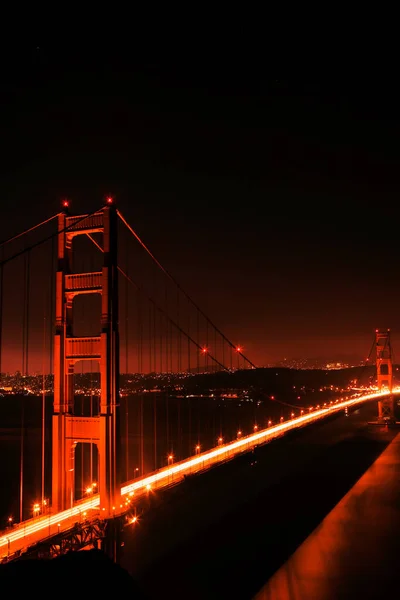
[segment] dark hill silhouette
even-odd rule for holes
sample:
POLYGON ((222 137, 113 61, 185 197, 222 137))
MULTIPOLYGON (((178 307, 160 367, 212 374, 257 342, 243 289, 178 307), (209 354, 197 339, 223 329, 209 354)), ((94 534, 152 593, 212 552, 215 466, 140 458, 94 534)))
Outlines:
POLYGON ((0 566, 0 582, 7 589, 15 591, 18 596, 33 595, 37 592, 41 599, 53 598, 59 595, 64 596, 64 592, 68 588, 70 596, 80 598, 82 593, 88 597, 112 595, 123 592, 130 600, 148 600, 148 598, 125 569, 114 563, 102 552, 97 550, 90 550, 71 553, 50 560, 38 559, 29 559, 12 562, 0 566))

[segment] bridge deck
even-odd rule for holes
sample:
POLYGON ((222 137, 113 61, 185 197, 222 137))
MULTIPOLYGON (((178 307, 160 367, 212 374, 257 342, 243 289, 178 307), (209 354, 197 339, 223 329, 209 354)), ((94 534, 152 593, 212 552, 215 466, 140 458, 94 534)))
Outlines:
POLYGON ((375 462, 282 567, 272 577, 253 600, 269 600, 281 598, 288 600, 340 600, 359 598, 366 600, 390 597, 398 586, 398 575, 395 558, 400 552, 400 444, 399 433, 375 462))
MULTIPOLYGON (((341 411, 345 408, 355 406, 384 395, 386 393, 376 392, 333 403, 324 408, 310 412, 301 416, 268 428, 235 441, 217 447, 145 476, 126 483, 121 489, 122 496, 125 497, 120 507, 116 507, 115 515, 126 512, 129 506, 126 502, 134 499, 128 497, 134 494, 136 498, 147 493, 149 488, 155 490, 176 483, 185 476, 211 467, 217 464, 230 459, 239 454, 248 451, 255 446, 266 443, 283 435, 287 432, 296 428, 306 426, 341 411)), ((74 507, 60 513, 44 515, 16 525, 12 530, 0 532, 0 561, 9 559, 16 553, 23 552, 31 545, 72 528, 78 522, 102 518, 102 513, 97 494, 90 498, 77 502, 74 507)))

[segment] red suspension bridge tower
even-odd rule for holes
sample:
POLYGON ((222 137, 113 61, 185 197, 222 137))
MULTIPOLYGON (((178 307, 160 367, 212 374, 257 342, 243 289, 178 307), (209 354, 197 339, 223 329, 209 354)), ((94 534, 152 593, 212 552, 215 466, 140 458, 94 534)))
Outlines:
POLYGON ((377 385, 380 391, 388 390, 391 394, 378 400, 378 423, 395 423, 395 413, 394 398, 392 393, 393 381, 392 350, 390 336, 390 329, 386 330, 376 330, 376 359, 377 385))
POLYGON ((119 506, 120 486, 119 366, 118 297, 117 231, 117 210, 109 200, 106 206, 96 213, 80 216, 68 216, 67 211, 58 216, 58 265, 56 279, 55 339, 54 348, 54 398, 52 464, 52 505, 55 512, 70 508, 74 501, 75 475, 74 471, 75 451, 77 443, 93 443, 98 447, 99 463, 98 489, 100 496, 100 506, 105 517, 111 515, 114 507, 119 506), (97 360, 100 365, 100 407, 97 415, 91 417, 75 416, 74 411, 74 365, 81 360, 97 360), (101 321, 99 325, 99 335, 94 337, 73 337, 73 299, 81 294, 101 294, 101 321), (76 236, 101 233, 104 258, 102 272, 73 273, 73 241, 76 236))

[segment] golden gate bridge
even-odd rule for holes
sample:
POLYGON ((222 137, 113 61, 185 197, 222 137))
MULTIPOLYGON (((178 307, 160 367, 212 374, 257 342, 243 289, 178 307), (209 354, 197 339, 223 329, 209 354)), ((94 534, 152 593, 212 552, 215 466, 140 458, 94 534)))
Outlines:
POLYGON ((198 378, 206 378, 208 391, 213 385, 243 388, 246 370, 256 368, 240 344, 233 343, 206 315, 150 250, 111 199, 106 198, 105 205, 90 214, 69 215, 69 202, 65 201, 61 212, 1 244, 0 285, 0 388, 7 391, 7 372, 19 371, 21 422, 19 477, 19 519, 10 516, 9 528, 0 533, 0 559, 10 561, 46 540, 47 551, 51 556, 104 539, 104 527, 113 517, 124 515, 133 525, 137 519, 135 505, 157 489, 175 484, 185 476, 205 469, 285 434, 289 430, 307 425, 371 399, 378 399, 378 423, 393 423, 395 418, 390 331, 377 331, 375 342, 378 390, 352 393, 315 407, 293 405, 289 418, 268 419, 257 402, 249 402, 249 410, 241 410, 239 418, 231 420, 216 393, 204 394, 198 378), (41 461, 40 494, 25 493, 27 402, 41 399, 41 461), (201 403, 192 400, 202 396, 201 403))

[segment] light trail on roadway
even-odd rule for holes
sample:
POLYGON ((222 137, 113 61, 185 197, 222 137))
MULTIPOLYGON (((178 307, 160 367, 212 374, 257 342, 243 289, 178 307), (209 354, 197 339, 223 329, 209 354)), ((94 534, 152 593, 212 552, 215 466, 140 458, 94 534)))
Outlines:
MULTIPOLYGON (((307 413, 240 438, 234 441, 222 444, 212 449, 188 458, 140 478, 127 483, 121 487, 121 498, 128 496, 115 510, 113 514, 117 516, 127 511, 134 496, 140 497, 156 489, 167 487, 180 481, 186 476, 206 469, 217 464, 233 458, 239 454, 250 450, 258 445, 266 443, 283 435, 287 432, 310 424, 323 419, 330 415, 365 402, 389 395, 388 392, 374 392, 341 401, 337 400, 322 408, 316 409, 310 408, 307 413)), ((0 562, 14 553, 22 550, 44 539, 55 535, 71 528, 78 522, 100 518, 102 513, 106 509, 100 507, 100 496, 96 494, 87 499, 78 501, 72 508, 58 513, 39 516, 21 523, 8 532, 2 532, 0 539, 0 562)), ((400 393, 400 387, 393 390, 393 394, 400 393)))

